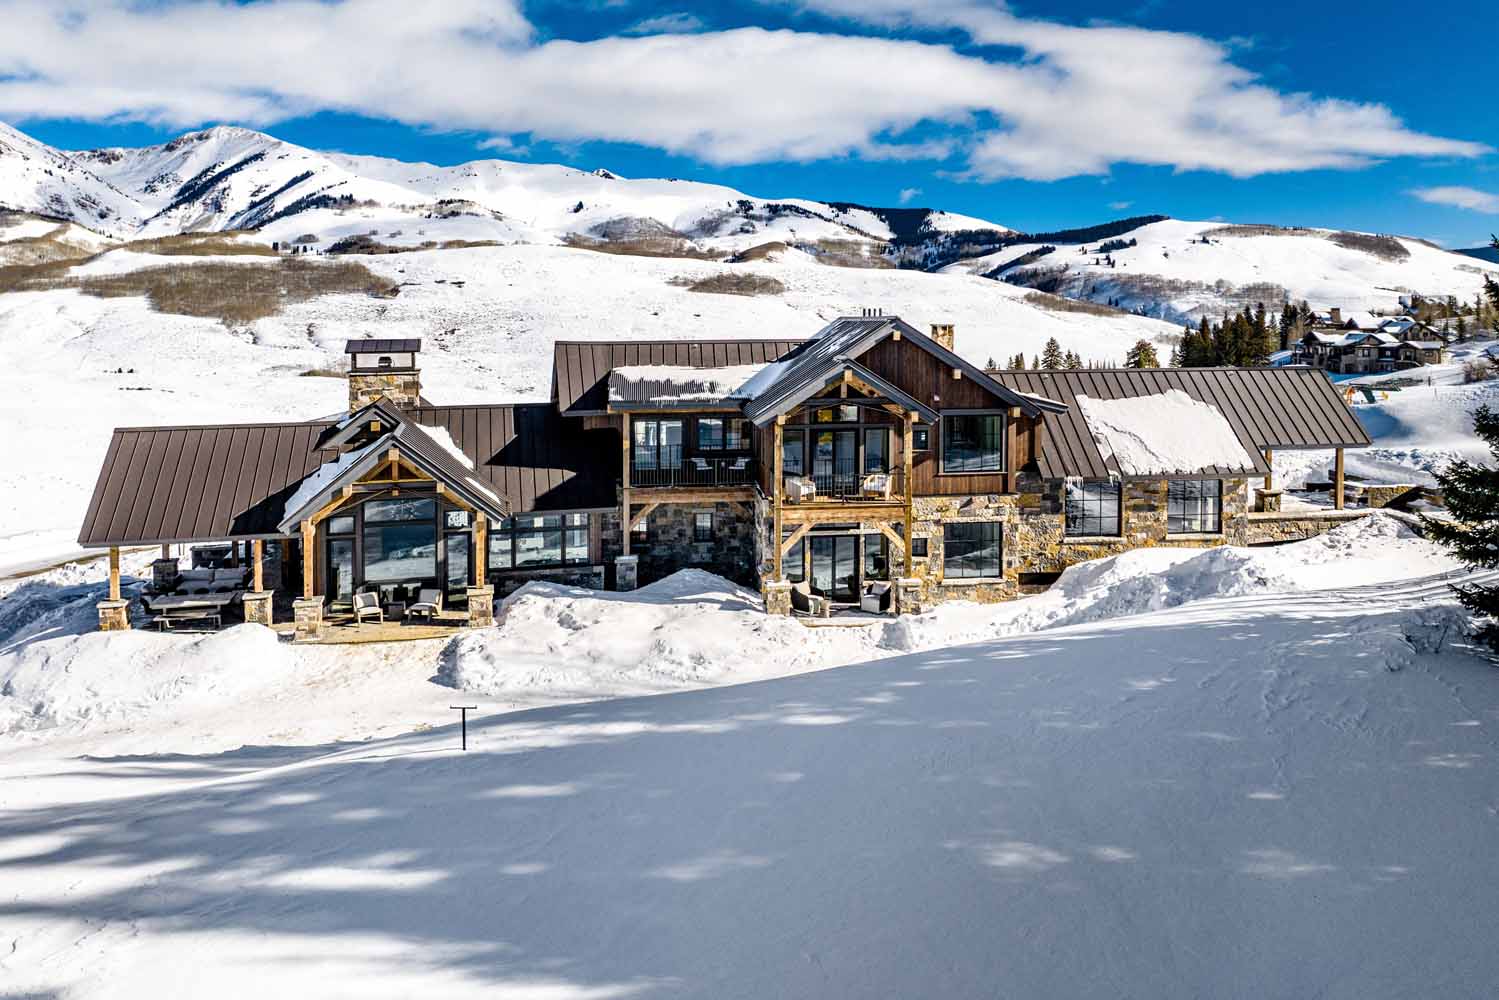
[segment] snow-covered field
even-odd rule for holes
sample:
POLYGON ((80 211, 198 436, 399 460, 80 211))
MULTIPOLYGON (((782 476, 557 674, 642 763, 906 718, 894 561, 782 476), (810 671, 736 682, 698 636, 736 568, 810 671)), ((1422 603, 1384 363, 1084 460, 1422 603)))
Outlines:
POLYGON ((754 598, 704 574, 686 573, 630 597, 535 585, 510 598, 498 627, 444 642, 319 649, 279 645, 250 625, 211 637, 81 634, 101 584, 90 566, 50 572, 0 595, 0 694, 12 731, 0 739, 0 964, 7 993, 66 996, 927 996, 1481 997, 1499 974, 1490 936, 1499 800, 1499 674, 1466 646, 1449 587, 1459 567, 1391 515, 1379 515, 1311 541, 1262 550, 1141 551, 1071 569, 1049 593, 1003 606, 954 605, 877 628, 812 630, 753 611, 754 598), (47 619, 13 613, 16 601, 71 587, 47 619), (478 704, 464 755, 448 704, 478 704))

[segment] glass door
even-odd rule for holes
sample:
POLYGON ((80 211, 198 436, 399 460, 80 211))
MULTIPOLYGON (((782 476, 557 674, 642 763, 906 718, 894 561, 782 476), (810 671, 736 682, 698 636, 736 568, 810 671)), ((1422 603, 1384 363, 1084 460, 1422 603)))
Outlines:
POLYGON ((449 601, 466 598, 470 572, 470 556, 471 538, 467 532, 450 532, 445 535, 446 565, 446 594, 449 601))
POLYGON ((810 536, 811 546, 811 588, 815 593, 826 596, 835 602, 852 603, 858 600, 858 552, 857 537, 852 535, 810 536))
POLYGON ((350 538, 329 538, 327 545, 327 565, 329 598, 333 602, 348 602, 352 600, 354 581, 354 540, 350 538))
POLYGON ((854 495, 857 488, 857 452, 858 432, 854 429, 817 431, 814 444, 813 477, 819 495, 839 497, 854 495))

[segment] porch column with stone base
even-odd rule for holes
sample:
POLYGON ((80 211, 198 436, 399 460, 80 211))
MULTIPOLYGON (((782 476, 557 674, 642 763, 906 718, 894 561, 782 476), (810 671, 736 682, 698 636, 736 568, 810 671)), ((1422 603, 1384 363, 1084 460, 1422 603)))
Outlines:
POLYGON ((104 600, 97 603, 100 631, 122 631, 131 629, 129 617, 129 600, 104 600))
POLYGON ((272 606, 273 592, 269 591, 245 592, 242 597, 243 613, 245 622, 269 626, 273 624, 273 615, 272 606))
POLYGON ((765 584, 764 588, 765 610, 768 615, 789 616, 792 612, 791 597, 792 584, 787 581, 772 581, 765 584))
POLYGON ((475 628, 494 626, 494 587, 486 585, 467 587, 468 619, 469 626, 475 628))
POLYGON ((321 637, 324 604, 321 596, 296 598, 293 603, 295 629, 293 641, 302 642, 318 641, 321 637))
POLYGON ((616 591, 623 592, 636 590, 638 586, 638 555, 622 555, 617 557, 615 561, 616 573, 616 591))
POLYGON ((895 610, 897 614, 913 614, 918 613, 922 610, 920 606, 921 592, 921 580, 914 578, 900 578, 895 581, 895 610))

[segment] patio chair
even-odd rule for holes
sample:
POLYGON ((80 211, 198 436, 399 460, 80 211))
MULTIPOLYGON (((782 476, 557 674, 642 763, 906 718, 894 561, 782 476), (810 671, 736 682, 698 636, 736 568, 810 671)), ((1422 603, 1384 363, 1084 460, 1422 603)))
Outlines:
POLYGON ((384 612, 380 604, 380 599, 378 593, 368 592, 361 592, 353 595, 352 608, 356 625, 364 622, 367 618, 376 620, 383 624, 385 620, 384 612))
POLYGON ((437 588, 420 588, 416 602, 407 607, 406 614, 408 618, 423 617, 431 624, 434 620, 436 615, 441 612, 443 595, 441 590, 437 588))
POLYGON ((810 478, 796 476, 784 478, 784 493, 787 500, 794 503, 813 500, 816 496, 816 485, 810 478))
POLYGON ((892 483, 892 476, 887 473, 875 473, 864 476, 861 485, 861 493, 866 497, 872 497, 886 500, 890 499, 892 483))
POLYGON ((892 588, 889 582, 875 582, 868 585, 860 601, 860 607, 862 611, 875 614, 884 614, 890 610, 892 598, 892 588))
POLYGON ((793 613, 811 617, 828 617, 829 606, 827 598, 812 594, 809 584, 806 580, 793 584, 790 594, 793 613))

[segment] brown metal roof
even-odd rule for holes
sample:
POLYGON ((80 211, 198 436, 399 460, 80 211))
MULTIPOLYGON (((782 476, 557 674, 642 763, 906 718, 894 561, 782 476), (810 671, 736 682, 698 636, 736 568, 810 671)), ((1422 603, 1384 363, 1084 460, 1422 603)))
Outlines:
POLYGON ((79 544, 90 547, 119 544, 147 544, 275 536, 284 504, 301 480, 319 466, 323 457, 313 446, 328 424, 314 423, 128 428, 115 429, 79 536, 79 544))
MULTIPOLYGON (((1074 399, 1079 395, 1105 399, 1127 398, 1178 389, 1220 410, 1263 473, 1263 451, 1367 446, 1372 442, 1323 371, 1306 368, 1185 368, 991 372, 998 381, 1018 391, 1045 396, 1068 405, 1067 413, 1048 413, 1043 420, 1038 464, 1043 477, 1106 478, 1111 474, 1074 399)), ((1206 475, 1228 475, 1232 470, 1203 470, 1206 475)))
POLYGON ((351 339, 346 342, 345 353, 350 354, 375 353, 385 354, 392 353, 420 352, 422 342, 420 338, 401 338, 399 339, 351 339))
POLYGON ((605 412, 608 400, 608 376, 615 367, 630 365, 666 365, 707 368, 770 363, 805 342, 801 339, 713 340, 557 341, 554 346, 553 399, 559 411, 572 415, 605 412))
POLYGON ((407 414, 423 424, 445 427, 453 439, 475 463, 480 480, 509 501, 514 512, 593 509, 616 506, 621 460, 619 436, 615 430, 585 430, 580 419, 563 419, 550 403, 420 407, 407 414))

